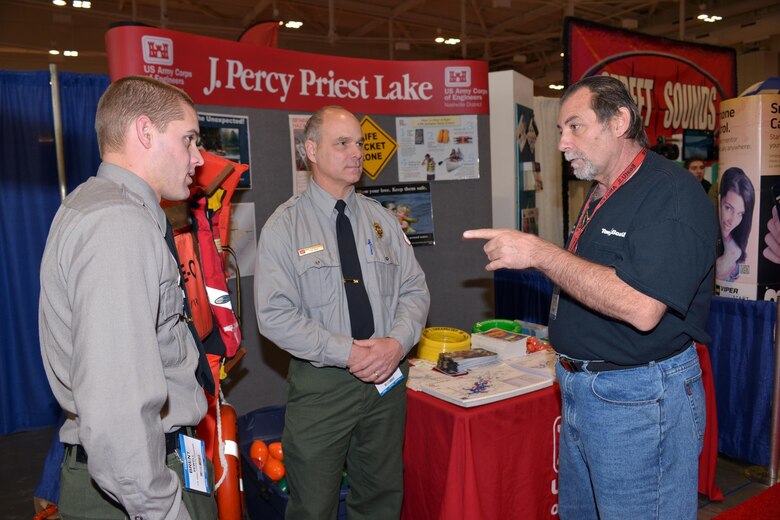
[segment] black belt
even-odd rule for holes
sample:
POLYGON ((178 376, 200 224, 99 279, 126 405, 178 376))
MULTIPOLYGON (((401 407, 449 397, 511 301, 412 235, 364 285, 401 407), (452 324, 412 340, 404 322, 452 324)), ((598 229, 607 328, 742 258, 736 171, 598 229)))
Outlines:
MULTIPOLYGON (((195 437, 194 436, 194 427, 188 427, 182 427, 172 432, 165 434, 166 450, 166 455, 174 453, 178 448, 179 433, 195 437)), ((76 462, 87 464, 88 457, 86 452, 82 445, 73 445, 67 444, 65 447, 76 451, 76 462)))
POLYGON ((622 365, 606 361, 596 360, 580 360, 569 358, 563 355, 557 354, 558 361, 565 370, 571 373, 584 372, 600 372, 629 369, 634 368, 645 367, 652 363, 660 362, 675 356, 690 346, 689 344, 684 347, 668 355, 653 361, 641 364, 631 365, 622 365))

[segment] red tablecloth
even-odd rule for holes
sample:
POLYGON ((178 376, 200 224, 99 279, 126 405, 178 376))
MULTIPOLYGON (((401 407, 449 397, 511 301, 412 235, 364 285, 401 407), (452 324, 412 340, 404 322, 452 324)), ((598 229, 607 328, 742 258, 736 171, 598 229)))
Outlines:
MULTIPOLYGON (((555 384, 548 388, 506 400, 469 409, 456 406, 423 393, 408 390, 406 433, 404 452, 404 498, 402 518, 406 520, 470 520, 475 518, 538 519, 557 517, 557 452, 561 404, 559 386, 555 384)), ((699 492, 707 495, 713 500, 723 500, 723 495, 714 482, 717 456, 717 424, 712 370, 706 348, 697 346, 702 367, 708 418, 704 445, 699 466, 699 492)))
POLYGON ((476 518, 507 519, 549 518, 557 515, 557 442, 560 419, 560 392, 555 385, 539 391, 494 403, 469 409, 459 407, 422 393, 409 390, 404 455, 405 472, 404 499, 402 518, 410 520, 472 520, 476 518))

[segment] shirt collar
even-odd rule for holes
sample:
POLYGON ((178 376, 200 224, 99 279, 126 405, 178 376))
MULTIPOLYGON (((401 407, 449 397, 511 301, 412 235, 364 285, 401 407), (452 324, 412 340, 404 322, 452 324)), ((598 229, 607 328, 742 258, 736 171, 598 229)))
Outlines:
POLYGON ((124 187, 141 205, 148 210, 160 228, 162 236, 165 236, 167 221, 165 214, 161 207, 156 194, 150 185, 136 174, 122 167, 109 163, 104 162, 100 164, 96 177, 106 179, 124 187))
MULTIPOLYGON (((323 189, 311 178, 307 192, 309 193, 316 207, 327 215, 332 215, 335 210, 335 206, 337 199, 323 189)), ((357 210, 356 205, 357 197, 353 186, 347 196, 342 199, 346 204, 346 212, 352 214, 356 214, 357 210)))

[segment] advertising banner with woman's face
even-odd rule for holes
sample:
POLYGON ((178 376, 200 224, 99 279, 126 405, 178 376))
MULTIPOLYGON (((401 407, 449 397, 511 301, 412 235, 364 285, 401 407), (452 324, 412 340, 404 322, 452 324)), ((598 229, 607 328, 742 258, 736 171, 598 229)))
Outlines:
POLYGON ((780 202, 780 94, 749 96, 726 100, 720 105, 721 131, 719 145, 719 166, 721 171, 718 190, 719 230, 718 254, 716 265, 716 292, 722 296, 742 299, 777 300, 777 293, 780 289, 780 217, 778 213, 780 202))

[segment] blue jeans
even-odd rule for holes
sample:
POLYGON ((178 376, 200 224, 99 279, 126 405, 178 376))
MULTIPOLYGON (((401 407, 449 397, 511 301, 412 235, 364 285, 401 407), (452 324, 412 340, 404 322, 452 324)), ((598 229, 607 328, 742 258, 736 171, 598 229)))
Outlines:
POLYGON ((641 367, 614 371, 569 373, 558 364, 556 368, 563 404, 559 464, 559 515, 562 520, 613 519, 695 519, 697 515, 698 458, 702 447, 705 425, 705 400, 698 357, 692 346, 676 356, 641 367))

